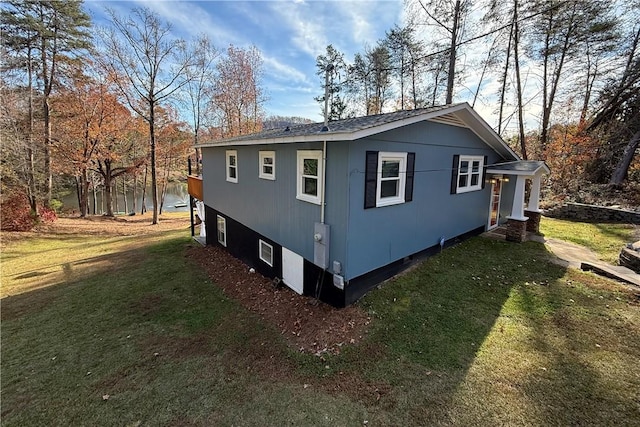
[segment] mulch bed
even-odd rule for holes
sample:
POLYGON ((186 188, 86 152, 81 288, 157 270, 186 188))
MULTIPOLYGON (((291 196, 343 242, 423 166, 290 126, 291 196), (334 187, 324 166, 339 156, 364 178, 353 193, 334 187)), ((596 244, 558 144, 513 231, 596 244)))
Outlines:
POLYGON ((251 273, 248 266, 219 247, 193 245, 187 249, 187 256, 201 266, 208 274, 213 282, 223 290, 225 294, 276 327, 292 347, 302 352, 319 355, 325 353, 338 354, 343 346, 360 342, 367 330, 372 318, 356 304, 339 310, 309 297, 299 295, 283 285, 277 286, 269 279, 258 273, 251 273))

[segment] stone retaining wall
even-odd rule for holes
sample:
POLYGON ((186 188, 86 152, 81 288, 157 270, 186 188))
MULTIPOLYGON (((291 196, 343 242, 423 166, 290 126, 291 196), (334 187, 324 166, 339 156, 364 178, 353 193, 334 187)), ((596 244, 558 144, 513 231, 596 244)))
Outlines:
POLYGON ((637 252, 629 248, 623 248, 619 256, 619 261, 620 265, 628 268, 639 274, 640 274, 640 253, 637 252))
POLYGON ((550 209, 544 211, 544 215, 552 218, 567 219, 591 222, 614 223, 623 223, 640 224, 640 212, 609 207, 596 206, 577 203, 569 203, 550 209))

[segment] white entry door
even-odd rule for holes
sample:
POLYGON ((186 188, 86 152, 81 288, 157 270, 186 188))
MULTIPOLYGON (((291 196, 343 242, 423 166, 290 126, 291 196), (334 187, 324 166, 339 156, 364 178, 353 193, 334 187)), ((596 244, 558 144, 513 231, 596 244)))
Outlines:
POLYGON ((499 218, 500 204, 502 185, 502 180, 498 179, 493 184, 492 182, 490 205, 489 219, 487 229, 490 230, 498 226, 499 224, 499 218))
POLYGON ((282 268, 283 280, 286 285, 299 294, 303 294, 303 283, 304 279, 303 277, 304 259, 297 254, 283 247, 282 248, 282 268))

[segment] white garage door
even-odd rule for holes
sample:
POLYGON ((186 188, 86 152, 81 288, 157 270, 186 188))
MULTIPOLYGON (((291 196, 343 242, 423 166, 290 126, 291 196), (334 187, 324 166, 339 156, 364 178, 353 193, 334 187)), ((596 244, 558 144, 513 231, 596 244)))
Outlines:
POLYGON ((282 248, 282 262, 283 280, 285 284, 299 294, 303 294, 303 273, 304 259, 297 254, 283 247, 282 248))

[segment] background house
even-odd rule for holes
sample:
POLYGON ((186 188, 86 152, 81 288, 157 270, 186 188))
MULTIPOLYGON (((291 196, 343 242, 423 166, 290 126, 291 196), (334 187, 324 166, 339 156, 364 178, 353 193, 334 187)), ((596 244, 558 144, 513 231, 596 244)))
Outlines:
POLYGON ((455 241, 510 221, 518 232, 526 227, 527 218, 524 211, 524 179, 533 179, 538 192, 529 207, 536 211, 541 175, 548 171, 542 162, 523 162, 467 103, 441 107, 397 112, 330 122, 327 130, 322 123, 296 126, 202 144, 202 197, 206 207, 207 243, 224 246, 229 252, 267 276, 278 278, 298 293, 316 296, 336 306, 345 306, 356 300, 376 284, 394 274, 415 260, 455 241))

